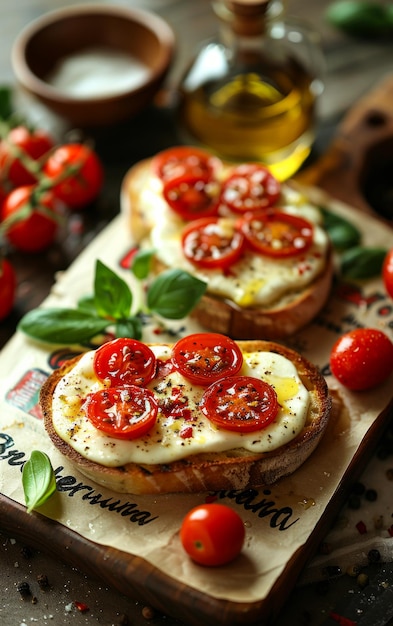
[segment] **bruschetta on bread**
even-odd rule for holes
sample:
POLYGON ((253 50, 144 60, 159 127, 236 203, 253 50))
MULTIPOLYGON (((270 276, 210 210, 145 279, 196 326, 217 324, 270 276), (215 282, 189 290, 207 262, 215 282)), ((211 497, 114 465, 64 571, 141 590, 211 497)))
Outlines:
POLYGON ((311 454, 318 444, 328 423, 331 402, 326 382, 316 367, 291 349, 269 341, 237 341, 215 333, 197 333, 182 338, 174 344, 145 344, 133 339, 116 339, 70 360, 48 377, 41 390, 41 403, 46 431, 57 449, 84 475, 94 482, 117 492, 137 494, 156 494, 254 487, 269 485, 294 472, 311 454))
POLYGON ((332 251, 328 236, 322 227, 320 211, 305 198, 304 194, 287 184, 280 184, 263 165, 252 163, 230 165, 198 149, 183 146, 166 150, 133 166, 124 178, 121 193, 121 204, 129 225, 131 242, 135 245, 156 251, 156 272, 175 267, 186 270, 205 282, 208 288, 191 315, 206 329, 228 335, 236 339, 277 339, 292 335, 313 320, 324 305, 330 292, 333 275, 332 251))

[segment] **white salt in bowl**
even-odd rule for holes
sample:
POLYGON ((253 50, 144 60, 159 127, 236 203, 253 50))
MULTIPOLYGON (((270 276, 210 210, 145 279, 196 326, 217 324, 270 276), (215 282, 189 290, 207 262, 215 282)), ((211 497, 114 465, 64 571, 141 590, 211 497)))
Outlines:
POLYGON ((165 21, 157 15, 147 11, 116 6, 96 5, 78 5, 46 13, 25 27, 14 43, 11 55, 13 70, 19 85, 53 112, 76 126, 83 127, 107 126, 127 120, 139 112, 150 102, 161 87, 167 75, 173 59, 175 44, 173 31, 165 21))

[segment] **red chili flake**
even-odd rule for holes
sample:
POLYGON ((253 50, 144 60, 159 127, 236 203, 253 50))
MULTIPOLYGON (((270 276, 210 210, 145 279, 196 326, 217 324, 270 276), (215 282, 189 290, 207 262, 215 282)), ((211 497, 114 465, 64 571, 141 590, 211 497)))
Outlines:
POLYGON ((181 429, 179 434, 181 438, 186 439, 191 438, 193 435, 193 428, 190 426, 186 426, 181 429))
POLYGON ((123 257, 120 262, 120 266, 125 269, 130 269, 132 264, 133 259, 137 253, 139 249, 138 247, 134 247, 129 250, 123 257))
POLYGON ((217 501, 217 495, 213 495, 215 494, 206 496, 205 501, 205 503, 209 504, 210 503, 217 501))
POLYGON ((359 521, 356 525, 356 527, 358 531, 360 534, 364 534, 367 533, 367 529, 365 524, 363 521, 359 521))
POLYGON ((74 604, 77 609, 78 610, 82 613, 89 611, 89 609, 88 605, 82 602, 76 601, 74 601, 74 604))
POLYGON ((388 530, 389 535, 392 537, 393 537, 393 524, 388 530))
POLYGON ((162 329, 158 327, 156 327, 153 331, 153 332, 155 335, 159 335, 162 334, 162 329))
POLYGON ((328 616, 342 626, 356 626, 357 624, 358 623, 354 621, 338 614, 333 612, 330 612, 328 616))

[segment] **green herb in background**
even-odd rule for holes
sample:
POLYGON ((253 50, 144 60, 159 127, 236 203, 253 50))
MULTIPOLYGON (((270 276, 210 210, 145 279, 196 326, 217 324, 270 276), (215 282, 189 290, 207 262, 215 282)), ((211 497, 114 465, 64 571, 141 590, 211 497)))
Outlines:
POLYGON ((334 247, 338 250, 344 250, 359 244, 361 239, 361 233, 352 223, 340 216, 320 206, 323 218, 323 227, 327 232, 334 247))
POLYGON ((374 1, 362 0, 340 0, 330 4, 325 15, 328 22, 333 26, 351 36, 369 38, 389 36, 393 34, 393 8, 390 4, 386 6, 374 1))
POLYGON ((33 449, 30 459, 24 464, 22 472, 22 484, 28 513, 44 504, 53 494, 56 490, 56 481, 54 472, 49 457, 44 453, 33 449))
MULTIPOLYGON (((142 332, 142 317, 146 314, 155 314, 167 319, 182 319, 188 315, 206 290, 206 283, 179 269, 168 270, 163 272, 151 282, 146 291, 146 303, 142 303, 138 311, 132 314, 133 295, 127 283, 112 270, 97 259, 94 280, 94 295, 81 298, 75 309, 55 308, 38 308, 27 313, 20 322, 18 328, 28 336, 41 341, 59 344, 80 344, 87 341, 113 327, 117 337, 130 337, 141 340, 142 332)), ((142 253, 135 258, 133 266, 140 277, 146 277, 150 267, 151 254, 142 253)))
POLYGON ((341 273, 345 278, 358 279, 367 279, 381 274, 383 263, 387 253, 387 249, 378 247, 356 246, 344 252, 341 259, 341 273))

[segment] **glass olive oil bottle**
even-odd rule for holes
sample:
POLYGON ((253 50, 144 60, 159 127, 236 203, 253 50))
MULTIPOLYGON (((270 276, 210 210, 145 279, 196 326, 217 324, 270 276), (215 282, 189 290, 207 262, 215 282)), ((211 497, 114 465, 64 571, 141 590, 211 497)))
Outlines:
POLYGON ((220 23, 219 40, 205 43, 187 71, 181 83, 179 105, 179 121, 184 142, 204 145, 223 158, 234 161, 257 161, 265 163, 279 180, 284 180, 296 172, 310 153, 315 134, 316 100, 322 89, 321 75, 323 59, 315 34, 301 25, 284 21, 282 3, 275 0, 214 0, 212 5, 220 23))

